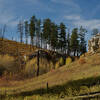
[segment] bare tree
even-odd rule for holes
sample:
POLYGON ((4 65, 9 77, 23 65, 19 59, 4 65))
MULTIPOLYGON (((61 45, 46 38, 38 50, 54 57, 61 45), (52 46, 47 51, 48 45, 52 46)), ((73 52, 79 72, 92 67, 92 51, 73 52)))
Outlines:
POLYGON ((20 34, 20 41, 22 44, 23 40, 23 22, 24 21, 20 20, 17 27, 19 29, 17 29, 20 34))

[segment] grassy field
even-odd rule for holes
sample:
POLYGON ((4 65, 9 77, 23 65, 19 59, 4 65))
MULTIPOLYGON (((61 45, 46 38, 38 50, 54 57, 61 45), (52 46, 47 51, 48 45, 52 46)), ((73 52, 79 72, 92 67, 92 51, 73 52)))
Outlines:
MULTIPOLYGON (((18 80, 9 80, 0 78, 0 100, 59 100, 59 98, 66 98, 76 96, 84 95, 88 95, 92 93, 94 94, 100 92, 100 50, 98 50, 95 54, 87 53, 86 52, 85 56, 81 56, 80 58, 73 62, 65 65, 62 67, 55 69, 49 70, 51 71, 47 73, 39 76, 40 77, 35 77, 30 79, 18 80)), ((9 45, 8 51, 4 51, 5 53, 10 54, 10 52, 12 53, 13 50, 14 53, 17 48, 13 49, 15 44, 19 44, 17 45, 19 47, 19 51, 24 50, 26 45, 9 41, 9 43, 8 42, 6 39, 4 44, 6 45, 6 47, 3 47, 2 49, 6 48, 7 46, 6 44, 10 44, 9 45), (13 46, 11 51, 11 45, 13 46), (24 47, 18 45, 24 45, 22 46, 24 47)), ((30 48, 23 53, 27 52, 28 53, 30 49, 30 48)), ((1 56, 2 61, 6 61, 2 59, 2 57, 1 56)), ((0 48, 0 49, 2 52, 1 48, 0 48)), ((12 62, 13 58, 12 60, 10 62, 12 62)), ((9 62, 7 63, 9 64, 9 62)), ((4 64, 3 66, 5 66, 4 64)), ((9 60, 9 57, 8 58, 9 60)), ((13 67, 13 64, 12 65, 13 67)), ((42 68, 42 65, 41 66, 42 68)))
POLYGON ((86 57, 82 57, 78 60, 74 62, 69 65, 66 65, 62 67, 52 71, 46 74, 42 75, 41 76, 30 79, 19 81, 6 81, 6 80, 2 82, 2 79, 0 82, 0 94, 3 95, 17 95, 22 96, 37 95, 45 95, 47 94, 53 96, 51 95, 56 95, 58 98, 61 94, 61 96, 74 96, 91 93, 98 92, 100 92, 100 53, 99 53, 92 55, 86 54, 86 57))

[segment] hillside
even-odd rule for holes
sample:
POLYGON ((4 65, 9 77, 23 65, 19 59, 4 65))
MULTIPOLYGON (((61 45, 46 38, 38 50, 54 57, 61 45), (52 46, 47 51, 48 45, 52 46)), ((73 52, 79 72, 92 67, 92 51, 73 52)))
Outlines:
MULTIPOLYGON (((23 79, 23 72, 16 74, 21 78, 17 80, 10 80, 5 77, 1 77, 0 80, 0 95, 1 97, 7 95, 16 97, 17 94, 20 98, 20 96, 23 98, 31 96, 30 98, 31 98, 43 95, 41 96, 43 97, 38 97, 44 100, 45 99, 44 96, 49 95, 54 97, 51 100, 55 98, 55 95, 58 99, 60 97, 66 98, 75 96, 79 96, 81 98, 80 96, 82 95, 82 96, 90 94, 93 94, 97 96, 99 94, 94 94, 96 93, 100 93, 100 53, 100 49, 99 49, 94 53, 89 53, 89 52, 81 56, 80 58, 73 62, 69 64, 67 64, 59 68, 55 69, 56 64, 51 64, 51 59, 55 62, 57 58, 63 57, 66 55, 62 55, 56 52, 51 51, 47 50, 42 50, 40 55, 41 57, 45 56, 46 59, 43 58, 44 61, 40 64, 41 68, 45 67, 44 66, 44 64, 46 69, 48 65, 48 68, 52 66, 52 69, 37 77, 31 78, 27 78, 23 79), (49 57, 50 61, 45 60, 49 57)), ((27 55, 37 55, 37 52, 38 48, 34 47, 33 46, 30 52, 30 45, 23 44, 5 39, 4 41, 0 40, 0 46, 1 46, 0 50, 0 54, 8 54, 14 57, 20 55, 22 56, 26 54, 27 55)), ((36 60, 35 57, 32 61, 31 59, 32 65, 32 67, 36 60)), ((28 66, 29 67, 30 65, 30 61, 28 66)), ((35 100, 39 100, 41 99, 37 99, 35 100)), ((22 71, 24 70, 22 69, 21 69, 22 71)), ((26 65, 23 67, 24 68, 26 65)), ((23 100, 25 99, 20 99, 23 100)), ((26 99, 29 100, 31 99, 26 99)))
POLYGON ((28 53, 31 51, 32 52, 35 51, 37 48, 35 46, 32 47, 32 46, 30 47, 30 45, 27 45, 23 43, 17 42, 15 41, 4 39, 3 40, 0 38, 0 54, 8 54, 12 56, 17 56, 19 54, 19 55, 23 55, 28 53), (30 48, 31 48, 31 49, 30 48))
POLYGON ((100 84, 99 86, 100 80, 100 55, 99 50, 96 54, 92 54, 86 53, 85 55, 87 56, 83 57, 82 57, 78 60, 69 65, 66 65, 58 69, 52 71, 48 73, 35 78, 22 81, 3 81, 3 83, 1 79, 0 86, 0 94, 5 93, 10 95, 17 94, 23 95, 25 96, 35 94, 42 94, 42 95, 47 93, 55 95, 62 93, 62 91, 65 95, 67 91, 72 92, 73 90, 73 94, 69 94, 72 95, 79 95, 89 93, 99 92, 100 90, 100 84), (47 91, 46 87, 50 89, 47 91), (69 91, 70 87, 72 90, 69 91))

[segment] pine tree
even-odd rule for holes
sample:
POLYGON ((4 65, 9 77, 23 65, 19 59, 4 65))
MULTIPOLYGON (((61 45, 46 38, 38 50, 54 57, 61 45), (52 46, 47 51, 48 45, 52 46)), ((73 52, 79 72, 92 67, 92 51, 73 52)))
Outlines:
POLYGON ((36 20, 35 16, 32 16, 30 21, 29 28, 30 35, 31 39, 31 45, 33 45, 33 39, 35 35, 35 24, 36 20))
POLYGON ((51 47, 55 50, 57 48, 58 44, 58 27, 59 26, 55 25, 55 23, 51 23, 51 29, 50 42, 51 47))
POLYGON ((78 55, 78 52, 77 52, 79 48, 78 33, 78 29, 76 28, 75 27, 72 31, 71 40, 70 42, 71 50, 74 54, 75 57, 76 51, 78 55))
POLYGON ((82 54, 86 52, 86 45, 85 36, 87 32, 87 30, 81 26, 79 30, 79 34, 80 42, 80 53, 82 54))
POLYGON ((39 19, 40 20, 36 20, 36 43, 37 47, 40 47, 40 43, 41 31, 41 20, 39 19))
POLYGON ((67 54, 68 55, 70 55, 70 33, 68 28, 67 38, 66 42, 67 54))
POLYGON ((51 28, 51 21, 48 17, 48 19, 45 19, 43 23, 43 37, 46 42, 46 47, 47 49, 47 44, 50 44, 50 40, 51 28))
POLYGON ((28 21, 25 21, 25 32, 26 44, 28 43, 28 39, 29 31, 29 26, 28 21))
POLYGON ((65 51, 66 45, 66 26, 62 23, 60 23, 59 32, 59 47, 61 48, 61 52, 64 48, 65 51))

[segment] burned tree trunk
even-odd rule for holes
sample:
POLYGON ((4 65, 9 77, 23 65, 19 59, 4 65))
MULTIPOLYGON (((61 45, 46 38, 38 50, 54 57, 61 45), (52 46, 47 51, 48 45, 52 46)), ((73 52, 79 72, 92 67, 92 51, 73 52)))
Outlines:
POLYGON ((39 76, 39 51, 38 49, 37 58, 37 76, 39 76))

